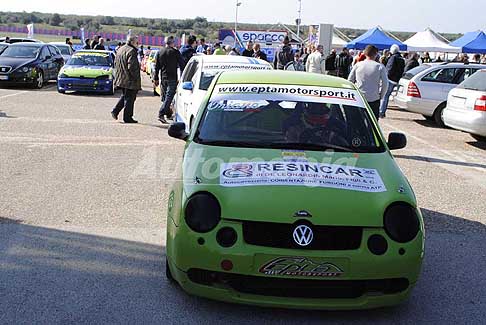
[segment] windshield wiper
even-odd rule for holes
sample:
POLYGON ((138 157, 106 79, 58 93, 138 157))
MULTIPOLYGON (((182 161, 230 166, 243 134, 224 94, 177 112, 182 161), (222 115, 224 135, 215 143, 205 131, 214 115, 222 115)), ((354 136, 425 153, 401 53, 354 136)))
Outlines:
POLYGON ((271 148, 282 149, 292 149, 292 148, 304 150, 319 151, 323 151, 331 149, 333 150, 347 152, 354 152, 354 150, 350 148, 327 143, 319 144, 303 143, 297 142, 293 143, 289 142, 284 142, 280 143, 270 143, 271 148))

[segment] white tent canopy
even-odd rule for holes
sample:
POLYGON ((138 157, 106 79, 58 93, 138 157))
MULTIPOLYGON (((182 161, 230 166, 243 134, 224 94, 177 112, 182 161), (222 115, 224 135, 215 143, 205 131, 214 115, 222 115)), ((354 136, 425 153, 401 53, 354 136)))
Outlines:
POLYGON ((404 42, 407 46, 407 50, 411 52, 430 52, 453 53, 460 53, 462 52, 461 48, 457 47, 453 47, 448 44, 447 43, 444 38, 443 38, 428 27, 425 31, 419 32, 404 42))
POLYGON ((341 49, 345 47, 347 43, 348 42, 344 40, 335 33, 334 34, 332 40, 332 48, 337 49, 341 49))

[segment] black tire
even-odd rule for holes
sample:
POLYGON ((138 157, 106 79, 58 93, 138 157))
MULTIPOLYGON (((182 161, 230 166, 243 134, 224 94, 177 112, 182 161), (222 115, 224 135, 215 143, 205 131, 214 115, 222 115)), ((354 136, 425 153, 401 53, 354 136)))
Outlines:
POLYGON ((170 282, 175 283, 175 280, 172 275, 170 269, 167 257, 166 260, 166 277, 170 282))
POLYGON ((434 121, 434 117, 433 116, 429 116, 423 115, 424 118, 428 121, 434 121))
POLYGON ((486 142, 486 137, 484 136, 474 134, 470 134, 473 138, 479 142, 486 142))
POLYGON ((443 103, 439 105, 434 112, 433 117, 434 120, 438 127, 439 126, 440 128, 444 128, 446 127, 442 117, 443 113, 444 108, 445 110, 446 104, 447 103, 443 103))
POLYGON ((44 76, 42 71, 38 71, 37 76, 33 83, 33 88, 37 89, 41 89, 44 85, 44 76))
POLYGON ((64 94, 65 94, 66 91, 64 90, 62 90, 58 88, 59 89, 57 89, 59 93, 64 94))

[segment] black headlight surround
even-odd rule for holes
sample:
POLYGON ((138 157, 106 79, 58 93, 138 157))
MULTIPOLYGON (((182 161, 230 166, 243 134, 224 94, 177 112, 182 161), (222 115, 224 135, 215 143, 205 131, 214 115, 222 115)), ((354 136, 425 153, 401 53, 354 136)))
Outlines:
POLYGON ((102 76, 98 76, 94 79, 99 80, 108 80, 110 79, 110 75, 100 75, 102 76))
POLYGON ((420 223, 418 215, 415 208, 406 202, 395 202, 388 206, 384 214, 384 218, 383 222, 385 231, 391 239, 399 243, 406 243, 415 239, 420 229, 420 223))
POLYGON ((185 209, 185 221, 190 229, 198 233, 207 233, 216 228, 221 219, 221 208, 219 202, 215 196, 208 192, 197 192, 188 199, 185 209))

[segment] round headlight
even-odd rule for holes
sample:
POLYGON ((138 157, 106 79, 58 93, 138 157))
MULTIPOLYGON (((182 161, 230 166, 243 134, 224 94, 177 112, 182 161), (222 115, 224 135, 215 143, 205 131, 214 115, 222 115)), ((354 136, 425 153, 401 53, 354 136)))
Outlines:
POLYGON ((419 219, 417 214, 415 208, 404 202, 398 202, 390 205, 386 210, 384 216, 384 228, 389 237, 393 240, 400 243, 405 243, 413 240, 416 236, 420 227, 419 219))
POLYGON ((28 67, 23 67, 22 70, 22 72, 26 73, 32 70, 32 68, 28 67))
POLYGON ((189 199, 185 209, 185 220, 190 229, 199 233, 206 233, 214 229, 220 221, 221 217, 221 209, 218 201, 212 194, 205 192, 195 194, 189 199))

